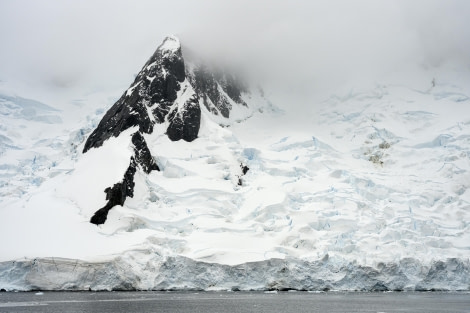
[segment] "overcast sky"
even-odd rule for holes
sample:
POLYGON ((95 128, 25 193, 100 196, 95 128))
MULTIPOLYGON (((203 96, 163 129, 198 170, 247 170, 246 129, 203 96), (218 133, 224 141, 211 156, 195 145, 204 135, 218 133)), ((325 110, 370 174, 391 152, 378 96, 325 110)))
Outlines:
POLYGON ((411 63, 434 67, 451 61, 469 69, 470 47, 470 1, 432 0, 308 1, 272 1, 238 0, 234 1, 206 0, 145 1, 99 0, 0 0, 0 80, 21 79, 40 84, 52 84, 65 87, 77 85, 90 86, 130 85, 132 79, 167 34, 175 34, 185 43, 208 54, 214 54, 238 61, 243 60, 262 75, 272 78, 282 76, 289 81, 298 81, 300 85, 322 86, 322 84, 335 84, 355 77, 396 70, 399 65, 411 63))

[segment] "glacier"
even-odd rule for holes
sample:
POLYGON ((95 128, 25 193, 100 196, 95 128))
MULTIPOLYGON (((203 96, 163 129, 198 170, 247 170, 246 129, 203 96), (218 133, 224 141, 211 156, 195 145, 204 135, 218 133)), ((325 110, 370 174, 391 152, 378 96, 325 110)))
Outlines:
POLYGON ((106 204, 103 190, 121 179, 133 152, 132 137, 135 127, 105 141, 100 148, 82 153, 87 138, 122 90, 87 94, 78 103, 75 94, 65 101, 46 94, 38 102, 32 94, 11 95, 16 88, 5 85, 0 88, 0 177, 0 289, 13 290, 348 290, 375 291, 398 290, 470 290, 470 93, 468 72, 442 70, 431 73, 423 69, 407 84, 388 78, 358 87, 351 83, 326 96, 303 112, 295 112, 289 103, 273 101, 276 105, 266 105, 265 99, 244 95, 248 107, 242 106, 228 118, 213 113, 214 105, 202 105, 199 133, 193 141, 172 141, 165 133, 169 123, 154 124, 154 132, 142 134, 160 171, 136 171, 134 196, 110 211, 106 223, 98 226, 88 223, 96 209, 106 204), (242 176, 240 164, 250 169, 242 176), (26 102, 34 111, 22 109, 26 102))

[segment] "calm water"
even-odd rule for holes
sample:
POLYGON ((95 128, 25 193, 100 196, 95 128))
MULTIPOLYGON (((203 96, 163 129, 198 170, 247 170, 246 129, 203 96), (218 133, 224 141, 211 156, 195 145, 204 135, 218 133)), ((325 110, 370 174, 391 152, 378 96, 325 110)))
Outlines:
POLYGON ((0 293, 0 312, 46 312, 50 313, 69 312, 110 312, 114 313, 135 312, 169 312, 216 313, 235 312, 239 313, 250 312, 333 312, 337 313, 356 312, 384 312, 388 313, 397 312, 412 312, 441 313, 460 312, 470 313, 470 293, 329 293, 285 292, 280 293, 244 292, 200 292, 75 292, 49 292, 39 293, 29 292, 27 293, 0 293))

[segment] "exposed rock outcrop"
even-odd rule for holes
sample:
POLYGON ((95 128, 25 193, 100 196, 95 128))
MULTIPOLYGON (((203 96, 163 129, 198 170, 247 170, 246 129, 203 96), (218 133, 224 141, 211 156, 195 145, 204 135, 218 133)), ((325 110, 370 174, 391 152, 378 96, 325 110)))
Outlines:
POLYGON ((95 212, 95 213, 90 220, 90 222, 97 225, 104 224, 107 218, 108 213, 114 206, 118 205, 123 206, 124 202, 127 197, 133 197, 134 193, 134 177, 137 167, 139 167, 147 174, 154 170, 160 170, 152 156, 144 138, 140 132, 135 132, 132 137, 132 143, 134 147, 134 156, 131 157, 130 163, 125 173, 122 181, 115 184, 111 187, 105 189, 107 204, 102 208, 95 212))
POLYGON ((186 141, 192 141, 197 138, 198 133, 200 125, 201 111, 199 104, 199 99, 197 95, 193 94, 191 98, 187 100, 181 110, 177 110, 176 108, 170 112, 168 119, 170 122, 167 130, 167 134, 171 141, 176 141, 182 139, 186 141))

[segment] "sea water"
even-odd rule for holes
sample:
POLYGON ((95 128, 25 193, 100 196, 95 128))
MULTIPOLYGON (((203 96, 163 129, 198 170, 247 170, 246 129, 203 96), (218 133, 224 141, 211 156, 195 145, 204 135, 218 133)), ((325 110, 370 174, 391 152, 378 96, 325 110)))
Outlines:
POLYGON ((470 293, 419 292, 359 293, 330 292, 322 293, 298 292, 5 292, 0 294, 0 312, 47 312, 51 313, 68 312, 111 312, 115 313, 134 312, 176 312, 180 313, 189 312, 195 313, 254 312, 333 312, 337 313, 362 312, 380 313, 405 312, 447 313, 456 312, 470 313, 470 293))

